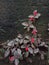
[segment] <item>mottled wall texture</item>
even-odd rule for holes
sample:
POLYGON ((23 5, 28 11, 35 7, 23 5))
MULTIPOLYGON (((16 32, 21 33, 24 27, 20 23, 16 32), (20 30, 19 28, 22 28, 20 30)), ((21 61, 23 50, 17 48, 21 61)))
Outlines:
POLYGON ((35 9, 37 9, 41 12, 43 12, 43 14, 48 15, 49 13, 48 12, 49 6, 48 8, 49 4, 48 6, 49 2, 49 0, 0 0, 0 22, 5 24, 6 21, 6 23, 9 22, 13 22, 20 18, 20 19, 28 17, 26 16, 29 15, 31 13, 33 13, 31 12, 35 9), (42 6, 39 6, 40 5, 42 6), (44 8, 44 6, 45 6, 45 7, 44 8))
POLYGON ((15 26, 14 22, 18 21, 19 19, 23 19, 28 18, 26 17, 30 14, 32 14, 33 10, 37 9, 40 13, 41 12, 44 19, 47 18, 48 18, 49 14, 49 0, 0 0, 0 39, 2 40, 3 39, 4 40, 6 36, 7 38, 6 39, 10 38, 11 35, 12 37, 13 32, 15 35, 16 30, 13 29, 15 29, 14 26, 15 26), (4 32, 5 29, 6 33, 2 33, 4 32), (11 27, 12 24, 13 27, 11 27), (3 28, 4 30, 2 30, 3 28), (10 27, 9 28, 9 26, 10 26, 10 27), (9 35, 9 33, 10 33, 10 34, 9 35))

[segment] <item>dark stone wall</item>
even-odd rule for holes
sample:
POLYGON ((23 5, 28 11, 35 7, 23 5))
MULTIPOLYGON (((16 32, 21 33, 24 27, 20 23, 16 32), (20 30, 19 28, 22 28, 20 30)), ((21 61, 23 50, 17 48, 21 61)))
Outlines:
POLYGON ((49 7, 48 9, 49 0, 0 0, 0 22, 5 24, 6 21, 6 23, 9 22, 13 22, 19 19, 20 17, 20 19, 28 17, 27 16, 28 14, 29 16, 30 12, 31 14, 34 9, 38 9, 41 13, 42 12, 47 15, 48 11, 49 7), (41 6, 39 6, 40 4, 38 3, 42 3, 41 6), (42 6, 47 6, 45 8, 42 6), (36 7, 36 5, 37 5, 37 6, 36 7), (34 7, 33 8, 33 6, 34 6, 34 7))
POLYGON ((49 0, 0 0, 0 39, 3 40, 6 38, 6 39, 10 39, 8 38, 12 37, 16 35, 16 28, 17 30, 16 26, 18 26, 14 23, 16 22, 20 19, 23 19, 28 18, 26 17, 30 14, 32 14, 33 10, 37 9, 41 14, 42 12, 42 18, 41 16, 42 20, 46 19, 47 19, 46 23, 48 21, 49 15, 49 0), (3 33, 5 29, 6 33, 3 33), (43 18, 44 18, 45 19, 43 19, 43 18), (2 29, 3 29, 3 30, 2 31, 2 29))

